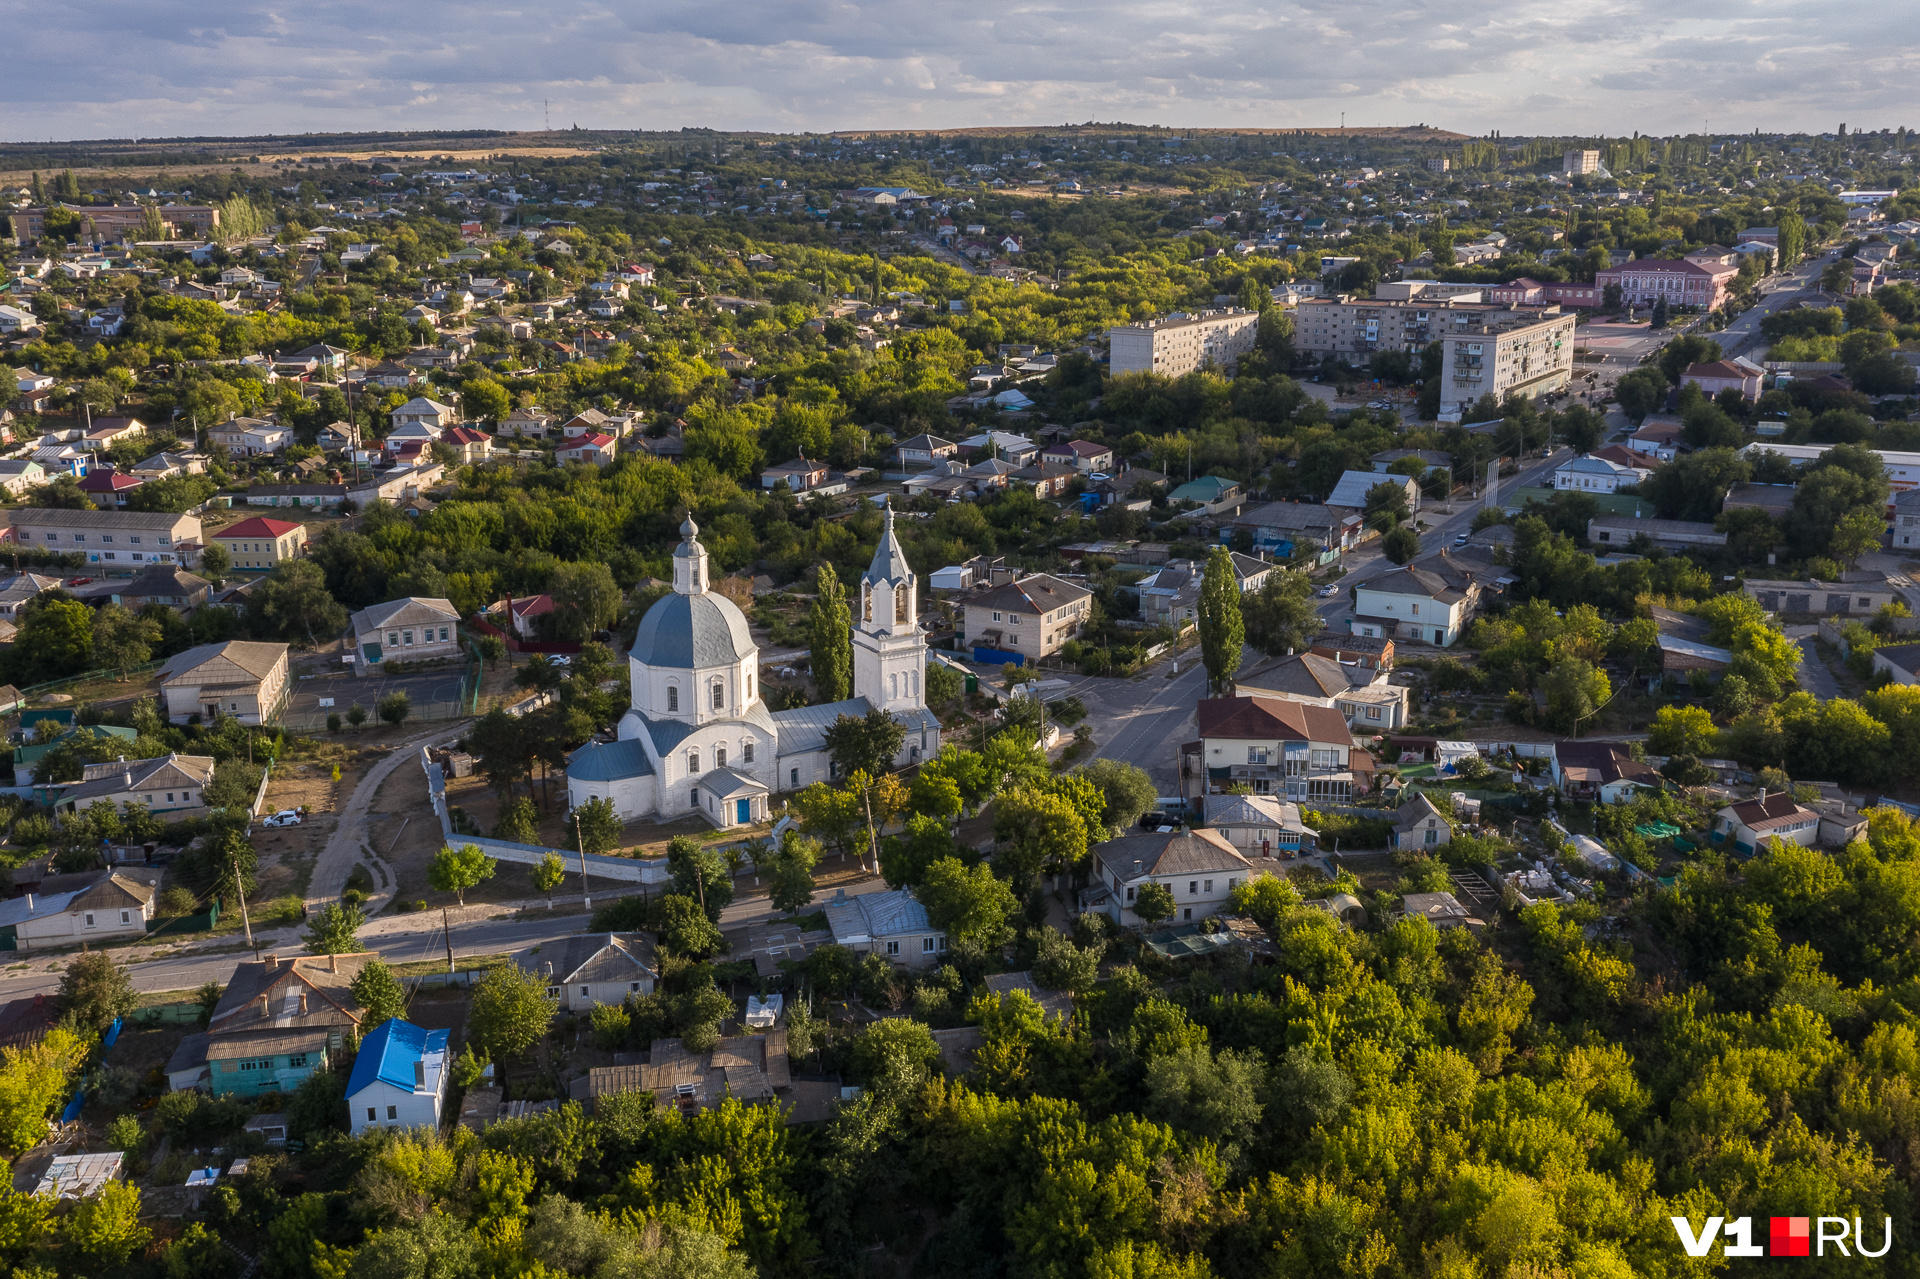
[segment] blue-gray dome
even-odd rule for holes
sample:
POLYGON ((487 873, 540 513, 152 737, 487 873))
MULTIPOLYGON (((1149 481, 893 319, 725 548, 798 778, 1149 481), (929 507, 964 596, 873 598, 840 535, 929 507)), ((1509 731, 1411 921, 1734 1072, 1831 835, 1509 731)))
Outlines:
POLYGON ((725 597, 710 593, 693 595, 675 594, 662 598, 651 607, 640 624, 631 653, 632 659, 649 666, 686 669, 717 667, 739 663, 756 651, 746 619, 740 609, 725 597))

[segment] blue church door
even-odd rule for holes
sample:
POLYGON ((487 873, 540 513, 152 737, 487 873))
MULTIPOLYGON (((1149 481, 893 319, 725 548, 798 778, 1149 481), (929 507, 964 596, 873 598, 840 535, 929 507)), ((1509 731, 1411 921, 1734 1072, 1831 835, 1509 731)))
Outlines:
POLYGON ((751 820, 751 801, 746 799, 736 800, 736 821, 740 824, 749 824, 751 820))

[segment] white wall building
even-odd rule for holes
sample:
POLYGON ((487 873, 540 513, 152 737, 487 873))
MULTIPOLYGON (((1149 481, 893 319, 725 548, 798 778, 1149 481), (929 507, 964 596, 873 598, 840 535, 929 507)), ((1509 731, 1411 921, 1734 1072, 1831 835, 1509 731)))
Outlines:
POLYGON ((426 1030, 394 1017, 377 1027, 362 1040, 348 1084, 347 1098, 352 1135, 357 1136, 371 1128, 438 1128, 448 1083, 448 1030, 426 1030))
POLYGON ((1148 372, 1176 378, 1209 366, 1225 369, 1236 363, 1239 356, 1252 350, 1257 335, 1258 313, 1238 307, 1192 314, 1178 313, 1138 324, 1114 327, 1109 331, 1111 373, 1148 372))

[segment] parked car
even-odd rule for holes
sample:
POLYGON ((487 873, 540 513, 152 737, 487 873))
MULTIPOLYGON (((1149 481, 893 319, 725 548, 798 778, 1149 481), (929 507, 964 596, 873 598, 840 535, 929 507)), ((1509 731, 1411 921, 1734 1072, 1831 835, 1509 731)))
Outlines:
POLYGON ((1337 584, 1330 584, 1318 590, 1317 594, 1319 598, 1333 598, 1339 594, 1339 588, 1337 584))
POLYGON ((289 809, 277 812, 265 818, 262 824, 268 827, 284 827, 300 825, 303 820, 302 815, 296 810, 289 809))
POLYGON ((1463 533, 1455 537, 1453 545, 1457 547, 1465 546, 1469 542, 1470 534, 1463 533))

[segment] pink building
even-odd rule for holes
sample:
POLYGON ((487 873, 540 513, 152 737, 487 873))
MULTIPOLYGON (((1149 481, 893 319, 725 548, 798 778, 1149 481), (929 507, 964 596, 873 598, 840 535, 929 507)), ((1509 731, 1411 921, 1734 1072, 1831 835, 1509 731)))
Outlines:
POLYGON ((1738 390, 1747 401, 1757 400, 1761 390, 1761 371, 1750 366, 1724 360, 1711 363, 1689 365, 1682 375, 1682 385, 1691 384, 1697 386, 1709 397, 1717 396, 1723 390, 1738 390))
POLYGON ((1523 277, 1500 285, 1488 286, 1485 298, 1492 303, 1511 306, 1542 306, 1556 304, 1564 306, 1588 308, 1598 307, 1602 300, 1602 289, 1596 284, 1541 282, 1523 277))
POLYGON ((1705 264, 1683 260, 1638 259, 1600 271, 1596 276, 1595 287, 1603 291, 1608 284, 1619 284, 1623 302, 1645 307, 1662 298, 1671 306, 1694 306, 1709 310, 1719 306, 1726 300, 1728 283, 1737 275, 1737 267, 1721 263, 1705 264))

